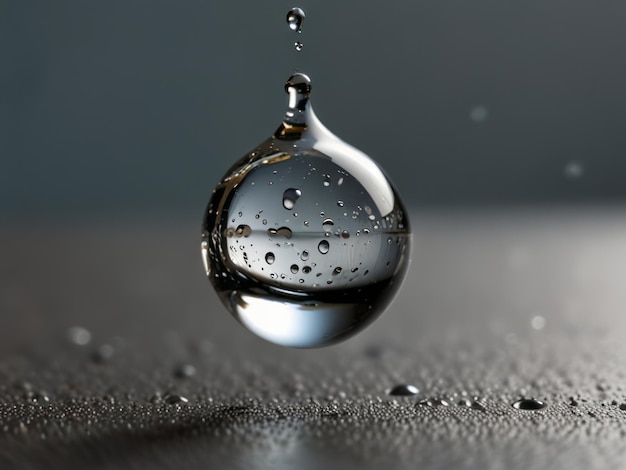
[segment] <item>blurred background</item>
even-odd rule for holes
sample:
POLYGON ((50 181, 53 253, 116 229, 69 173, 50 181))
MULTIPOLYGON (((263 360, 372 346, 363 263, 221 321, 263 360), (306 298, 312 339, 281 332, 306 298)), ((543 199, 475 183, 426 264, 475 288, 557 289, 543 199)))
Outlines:
POLYGON ((626 4, 620 1, 533 0, 520 4, 498 0, 399 2, 299 1, 307 15, 300 36, 287 29, 285 14, 295 2, 239 2, 148 0, 93 2, 70 0, 61 2, 0 0, 0 214, 11 219, 24 216, 120 213, 141 215, 154 210, 201 215, 213 186, 232 163, 273 132, 281 120, 286 103, 283 82, 297 68, 313 78, 313 102, 322 121, 337 135, 369 154, 385 168, 409 206, 605 202, 626 199, 626 62, 624 58, 626 4), (302 53, 293 50, 296 39, 305 43, 302 53))

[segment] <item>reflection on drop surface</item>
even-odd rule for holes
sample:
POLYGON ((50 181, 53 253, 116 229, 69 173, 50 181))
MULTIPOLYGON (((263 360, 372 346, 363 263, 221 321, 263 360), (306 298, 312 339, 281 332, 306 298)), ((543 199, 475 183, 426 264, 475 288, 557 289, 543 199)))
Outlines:
POLYGON ((408 267, 411 236, 406 211, 393 187, 376 164, 360 151, 337 138, 319 121, 309 102, 311 83, 306 75, 298 73, 289 78, 285 86, 290 100, 283 121, 272 136, 233 165, 217 186, 207 207, 203 223, 204 243, 203 255, 208 275, 221 300, 237 320, 260 337, 280 345, 304 348, 325 346, 348 338, 363 329, 379 316, 390 303, 401 284, 408 267))

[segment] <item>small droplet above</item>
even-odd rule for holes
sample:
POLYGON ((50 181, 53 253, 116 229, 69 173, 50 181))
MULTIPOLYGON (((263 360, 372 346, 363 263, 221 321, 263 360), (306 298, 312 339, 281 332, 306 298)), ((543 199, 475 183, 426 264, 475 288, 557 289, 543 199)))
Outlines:
POLYGON ((328 241, 324 240, 321 240, 318 245, 318 249, 321 254, 327 254, 329 251, 329 245, 328 241))
POLYGON ((409 384, 399 384, 394 387, 389 391, 389 395, 394 396, 413 396, 419 394, 419 389, 413 385, 409 384))
POLYGON ((289 29, 295 32, 301 32, 303 22, 305 18, 305 13, 301 8, 297 7, 292 7, 286 15, 286 19, 289 29))
POLYGON ((293 209, 297 200, 301 195, 301 190, 294 188, 288 188, 283 194, 283 207, 289 210, 293 209))
POLYGON ((513 403, 512 406, 518 410, 531 411, 544 410, 548 405, 540 400, 532 399, 522 399, 513 403))
POLYGON ((304 46, 302 42, 298 41, 294 43, 294 48, 297 52, 301 52, 302 51, 304 46))

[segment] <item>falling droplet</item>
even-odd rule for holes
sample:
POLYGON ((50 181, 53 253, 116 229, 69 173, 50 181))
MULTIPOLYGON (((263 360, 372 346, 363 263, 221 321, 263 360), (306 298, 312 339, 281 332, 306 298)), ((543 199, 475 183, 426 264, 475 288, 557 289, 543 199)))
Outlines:
POLYGON ((220 299, 238 321, 258 336, 280 345, 303 348, 326 346, 346 339, 362 330, 381 314, 394 297, 407 271, 411 239, 406 210, 393 187, 375 162, 360 151, 337 138, 317 118, 310 103, 311 81, 306 75, 297 72, 284 85, 289 97, 285 116, 272 136, 232 166, 216 187, 206 211, 202 229, 206 245, 202 251, 210 280, 220 299), (357 263, 360 267, 357 275, 349 272, 357 263), (393 243, 388 246, 386 240, 393 236, 393 243))
POLYGON ((300 190, 293 188, 288 188, 283 194, 283 207, 289 210, 293 209, 297 200, 302 194, 300 190))
POLYGON ((520 399, 512 404, 513 407, 519 410, 532 411, 536 411, 545 409, 548 405, 541 401, 534 399, 520 399))
POLYGON ((294 48, 297 52, 301 52, 303 50, 304 46, 302 42, 298 41, 297 40, 294 44, 294 48))
POLYGON ((289 29, 295 32, 301 32, 303 23, 305 18, 305 13, 301 8, 297 7, 293 7, 287 12, 286 19, 289 29))
POLYGON ((389 391, 389 395, 394 396, 413 396, 419 394, 419 389, 413 385, 409 384, 399 384, 394 387, 389 391))

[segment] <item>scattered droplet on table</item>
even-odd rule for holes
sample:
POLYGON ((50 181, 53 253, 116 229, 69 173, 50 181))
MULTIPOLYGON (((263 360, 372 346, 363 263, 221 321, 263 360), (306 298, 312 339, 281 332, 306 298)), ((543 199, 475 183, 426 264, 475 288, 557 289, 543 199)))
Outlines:
POLYGON ((419 389, 413 385, 409 384, 400 384, 395 386, 389 391, 389 395, 396 396, 413 396, 419 394, 419 389))
POLYGON ((512 404, 513 407, 519 410, 531 411, 544 410, 548 405, 540 400, 534 399, 520 399, 512 404))

